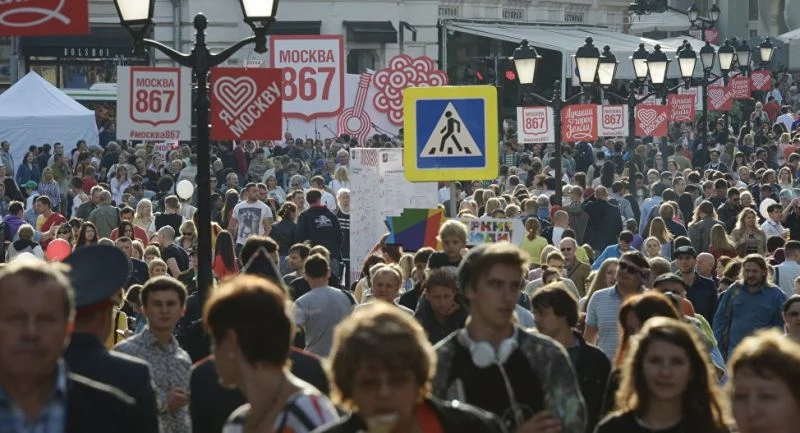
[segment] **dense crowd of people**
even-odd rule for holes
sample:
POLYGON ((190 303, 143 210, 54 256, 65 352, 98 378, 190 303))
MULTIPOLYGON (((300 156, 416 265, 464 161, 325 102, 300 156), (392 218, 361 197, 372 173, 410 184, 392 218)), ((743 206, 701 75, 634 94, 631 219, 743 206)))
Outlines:
MULTIPOLYGON (((409 251, 381 236, 357 273, 351 272, 349 149, 360 144, 346 136, 322 140, 296 139, 288 132, 282 142, 215 143, 211 157, 213 287, 205 298, 197 285, 197 231, 196 196, 178 196, 180 181, 197 181, 197 152, 188 143, 162 153, 153 144, 111 140, 94 149, 80 141, 69 156, 61 143, 32 148, 18 165, 9 154, 11 143, 0 143, 0 244, 5 262, 0 270, 0 432, 352 432, 665 433, 696 432, 791 433, 800 425, 800 153, 800 104, 796 76, 776 71, 773 90, 755 98, 750 111, 709 121, 707 142, 699 132, 703 125, 673 124, 666 139, 637 138, 631 147, 614 137, 564 146, 562 180, 556 180, 552 145, 518 144, 512 127, 500 139, 500 175, 494 180, 466 180, 441 187, 437 196, 448 217, 439 229, 436 246, 409 251), (467 220, 520 219, 525 232, 521 243, 468 244, 467 220)), ((403 139, 376 135, 364 147, 397 147, 403 139)))

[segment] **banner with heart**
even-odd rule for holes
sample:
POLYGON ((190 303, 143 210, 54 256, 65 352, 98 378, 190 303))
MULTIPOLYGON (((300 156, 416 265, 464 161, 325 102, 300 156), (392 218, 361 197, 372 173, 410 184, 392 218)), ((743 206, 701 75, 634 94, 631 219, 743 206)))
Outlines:
POLYGON ((645 137, 649 136, 656 137, 663 137, 667 136, 668 130, 668 124, 669 118, 668 107, 664 105, 648 105, 643 107, 641 106, 637 107, 635 115, 636 129, 636 137, 645 137))
POLYGON ((216 140, 280 140, 282 136, 282 99, 281 94, 282 70, 275 68, 214 68, 211 72, 211 139, 216 140))
POLYGON ((730 88, 733 95, 733 99, 737 100, 750 99, 751 95, 751 78, 744 76, 739 76, 730 78, 729 83, 730 88))
POLYGON ((693 122, 696 113, 695 106, 695 95, 691 94, 670 94, 667 98, 667 104, 669 115, 669 120, 676 122, 693 122))
POLYGON ((772 77, 770 71, 766 70, 756 70, 751 72, 751 85, 752 91, 767 91, 771 90, 772 86, 772 77))
POLYGON ((568 105, 563 108, 562 113, 562 141, 567 142, 593 141, 598 138, 597 115, 596 104, 577 104, 575 105, 568 105))
POLYGON ((708 109, 712 111, 728 111, 733 109, 733 94, 729 86, 716 86, 708 88, 708 109))

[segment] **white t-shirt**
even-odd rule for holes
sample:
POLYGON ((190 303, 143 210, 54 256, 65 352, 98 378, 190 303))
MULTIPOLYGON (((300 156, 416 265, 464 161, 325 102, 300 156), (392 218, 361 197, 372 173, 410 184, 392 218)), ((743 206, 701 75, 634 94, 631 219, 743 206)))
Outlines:
POLYGON ((253 235, 263 236, 265 232, 263 222, 273 217, 271 209, 264 203, 258 200, 252 203, 245 201, 240 202, 233 208, 232 217, 238 221, 237 234, 237 244, 244 245, 247 238, 253 235))
POLYGON ((335 198, 332 194, 327 191, 323 191, 321 199, 321 203, 327 207, 331 212, 335 212, 338 206, 335 198))

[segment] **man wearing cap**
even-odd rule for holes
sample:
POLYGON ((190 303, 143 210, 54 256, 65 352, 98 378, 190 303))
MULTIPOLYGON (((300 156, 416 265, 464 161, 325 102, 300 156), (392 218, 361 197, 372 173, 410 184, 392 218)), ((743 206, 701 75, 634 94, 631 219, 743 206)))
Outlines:
POLYGON ((680 246, 674 251, 673 256, 678 265, 678 274, 687 286, 686 297, 692 304, 696 312, 712 323, 717 306, 718 300, 716 287, 713 281, 698 274, 695 269, 697 253, 695 249, 691 246, 680 246))
POLYGON ((72 337, 69 345, 64 353, 64 358, 71 371, 119 389, 135 399, 135 417, 142 422, 142 432, 159 432, 155 393, 149 365, 144 361, 119 352, 111 352, 103 345, 114 327, 112 310, 127 276, 128 262, 124 254, 116 248, 107 246, 95 246, 77 251, 64 261, 71 266, 70 279, 76 291, 75 299, 77 310, 72 337))

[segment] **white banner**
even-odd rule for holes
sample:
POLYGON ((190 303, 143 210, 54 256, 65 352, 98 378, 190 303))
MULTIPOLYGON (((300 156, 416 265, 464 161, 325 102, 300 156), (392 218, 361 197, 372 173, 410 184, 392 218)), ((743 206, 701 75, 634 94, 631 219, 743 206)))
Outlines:
POLYGON ((191 71, 187 68, 168 68, 119 66, 118 72, 117 129, 117 139, 158 141, 175 140, 191 140, 191 71))
POLYGON ((517 107, 517 134, 519 143, 551 143, 555 142, 555 134, 553 110, 551 107, 537 106, 532 107, 517 107))
POLYGON ((345 95, 345 76, 343 38, 341 35, 320 35, 302 36, 274 35, 270 38, 270 56, 272 68, 283 68, 283 115, 287 118, 298 118, 306 121, 338 115, 344 109, 345 95))
POLYGON ((597 105, 598 131, 599 137, 627 137, 629 134, 629 117, 626 105, 597 105))
POLYGON ((686 89, 682 86, 678 88, 678 94, 690 94, 694 96, 695 100, 695 104, 696 110, 702 110, 701 88, 698 86, 693 86, 688 89, 686 89))

